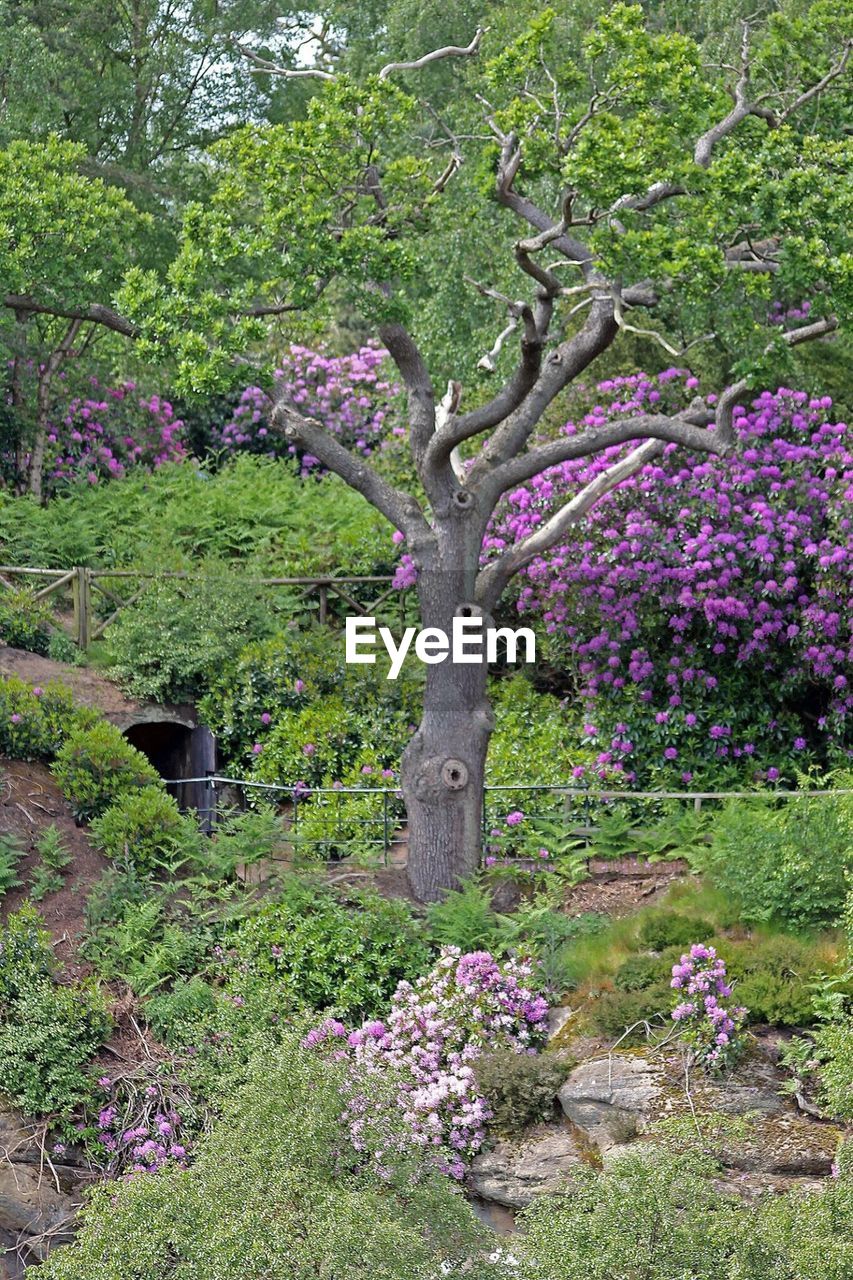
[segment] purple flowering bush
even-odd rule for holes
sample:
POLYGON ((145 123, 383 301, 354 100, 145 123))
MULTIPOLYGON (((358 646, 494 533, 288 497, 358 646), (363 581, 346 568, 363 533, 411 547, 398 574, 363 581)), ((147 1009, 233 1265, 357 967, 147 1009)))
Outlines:
MULTIPOLYGON (((544 623, 555 661, 568 671, 567 682, 578 688, 588 711, 581 742, 598 753, 588 777, 621 775, 627 783, 687 785, 703 776, 743 781, 791 779, 797 767, 838 758, 853 697, 848 683, 851 657, 850 565, 853 462, 846 425, 833 420, 831 400, 784 388, 761 393, 748 409, 735 410, 739 449, 731 459, 694 459, 668 445, 661 457, 600 502, 568 542, 531 563, 522 575, 517 611, 544 623)), ((555 467, 509 495, 485 539, 487 559, 540 525, 562 500, 592 480, 621 453, 618 449, 555 467)), ((583 418, 560 429, 568 435, 619 416, 685 404, 699 384, 684 371, 672 368, 655 377, 632 375, 599 384, 599 402, 583 418)))
MULTIPOLYGON (((365 457, 385 448, 396 433, 405 434, 405 429, 398 424, 387 426, 393 415, 389 403, 400 390, 383 369, 388 353, 376 343, 370 343, 352 354, 338 357, 330 356, 321 348, 314 350, 292 343, 275 372, 276 384, 273 396, 284 395, 305 416, 316 419, 343 444, 365 457)), ((288 444, 271 430, 269 422, 270 398, 262 388, 250 385, 243 391, 230 419, 211 433, 214 447, 229 451, 242 450, 298 457, 301 473, 306 476, 320 469, 319 461, 308 453, 297 454, 296 446, 288 444)))
POLYGON ((406 1142, 430 1154, 440 1168, 457 1180, 463 1178, 467 1161, 482 1147, 491 1111, 478 1090, 473 1065, 484 1051, 505 1047, 519 1053, 535 1053, 546 1043, 548 1004, 537 988, 533 964, 518 959, 500 963, 487 951, 462 954, 458 948, 446 947, 430 972, 413 983, 404 980, 397 986, 387 1018, 369 1020, 351 1032, 337 1019, 327 1019, 309 1033, 303 1043, 347 1064, 346 1109, 344 1115, 353 1144, 361 1150, 371 1094, 362 1087, 366 1078, 391 1076, 396 1082, 397 1102, 406 1125, 406 1142))
POLYGON ((92 376, 90 395, 72 399, 62 414, 57 416, 48 434, 45 475, 47 493, 55 492, 64 485, 80 481, 96 485, 100 480, 122 478, 130 468, 137 467, 152 470, 165 463, 179 461, 186 456, 182 420, 176 417, 172 403, 158 395, 140 395, 136 384, 129 381, 109 388, 92 376))
POLYGON ((671 1018, 678 1026, 681 1039, 687 1047, 691 1058, 707 1070, 717 1073, 732 1064, 741 1049, 739 1034, 748 1010, 730 1004, 733 990, 727 980, 726 965, 713 946, 694 944, 672 968, 671 987, 678 993, 679 1001, 672 1011, 671 1018))
POLYGON ((186 1121, 177 1108, 190 1103, 187 1090, 173 1081, 159 1078, 138 1078, 132 1073, 115 1080, 103 1075, 97 1083, 107 1096, 91 1127, 89 1150, 108 1175, 132 1177, 140 1174, 157 1172, 169 1162, 180 1168, 187 1168, 190 1139, 185 1133, 186 1121))

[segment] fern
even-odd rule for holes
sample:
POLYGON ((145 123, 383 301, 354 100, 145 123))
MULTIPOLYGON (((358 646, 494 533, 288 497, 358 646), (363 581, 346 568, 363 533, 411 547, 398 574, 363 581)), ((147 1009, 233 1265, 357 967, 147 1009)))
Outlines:
POLYGON ((19 886, 21 882, 16 873, 18 864, 23 857, 25 850, 20 840, 12 834, 2 834, 0 838, 0 896, 4 895, 11 889, 19 886))

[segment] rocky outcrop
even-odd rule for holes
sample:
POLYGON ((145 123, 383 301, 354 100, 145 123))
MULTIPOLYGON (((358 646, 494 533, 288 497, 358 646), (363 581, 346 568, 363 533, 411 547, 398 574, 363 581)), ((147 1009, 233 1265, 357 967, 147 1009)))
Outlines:
POLYGON ((42 1260, 53 1246, 72 1239, 74 1219, 82 1201, 82 1189, 91 1178, 87 1171, 72 1164, 46 1158, 34 1127, 28 1124, 13 1110, 2 1110, 0 1114, 0 1241, 10 1250, 5 1259, 7 1275, 20 1274, 17 1265, 42 1260))
POLYGON ((558 1096, 566 1116, 607 1160, 639 1136, 648 1135, 654 1142, 655 1126, 662 1121, 688 1116, 703 1136, 702 1146, 713 1153, 725 1170, 805 1178, 829 1175, 841 1134, 837 1126, 801 1115, 768 1083, 753 1084, 734 1080, 713 1080, 698 1075, 691 1077, 689 1098, 683 1073, 671 1064, 634 1054, 614 1055, 582 1063, 571 1072, 558 1096))
POLYGON ((584 1159, 582 1147, 568 1126, 542 1126, 520 1142, 500 1141, 491 1150, 478 1154, 473 1160, 468 1179, 469 1189, 480 1198, 511 1208, 523 1208, 537 1196, 563 1188, 584 1159))

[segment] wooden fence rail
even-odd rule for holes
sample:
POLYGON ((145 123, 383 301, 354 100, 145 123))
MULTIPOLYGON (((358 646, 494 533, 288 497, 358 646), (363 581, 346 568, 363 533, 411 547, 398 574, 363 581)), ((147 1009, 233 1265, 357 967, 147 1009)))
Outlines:
MULTIPOLYGON (((46 584, 33 592, 34 599, 41 599, 65 588, 70 588, 73 606, 73 639, 81 649, 86 649, 92 641, 101 637, 122 611, 140 599, 154 582, 167 579, 190 580, 202 576, 191 571, 165 570, 152 572, 129 569, 95 569, 83 566, 55 569, 0 565, 0 589, 16 590, 13 578, 22 577, 25 581, 46 579, 46 584), (121 597, 106 584, 108 580, 132 581, 141 584, 127 597, 121 597), (95 606, 97 596, 109 610, 107 616, 100 616, 95 606)), ((241 574, 240 579, 248 586, 298 588, 299 599, 307 599, 316 593, 318 621, 325 625, 334 621, 329 599, 335 595, 360 616, 371 616, 393 596, 401 600, 406 591, 395 589, 391 575, 317 576, 286 576, 248 577, 241 574), (382 589, 367 604, 355 598, 354 589, 374 584, 382 589)))

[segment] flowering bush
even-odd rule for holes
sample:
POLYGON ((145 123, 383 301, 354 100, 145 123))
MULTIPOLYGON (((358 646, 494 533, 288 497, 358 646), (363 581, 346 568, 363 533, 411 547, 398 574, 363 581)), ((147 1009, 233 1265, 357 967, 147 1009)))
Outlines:
MULTIPOLYGON (((332 357, 323 352, 292 344, 276 372, 276 396, 283 395, 304 415, 316 419, 345 445, 366 457, 385 446, 389 435, 404 434, 404 427, 394 426, 389 434, 387 423, 391 413, 388 402, 400 389, 381 372, 388 353, 376 344, 368 344, 351 355, 332 357)), ((270 398, 260 387, 250 385, 243 392, 230 420, 212 434, 213 445, 230 451, 243 450, 297 456, 297 448, 272 432, 268 420, 270 398)), ((318 459, 303 452, 299 457, 300 470, 305 476, 321 468, 318 459)))
POLYGON ((70 734, 91 726, 97 721, 97 713, 88 708, 75 706, 72 690, 54 681, 44 686, 32 685, 14 676, 0 678, 0 753, 9 758, 23 760, 50 760, 70 734))
POLYGON ((478 1091, 473 1064, 486 1049, 509 1048, 519 1053, 533 1053, 544 1044, 547 1033, 548 1002, 535 989, 533 964, 512 959, 500 965, 488 951, 462 954, 458 948, 446 947, 431 971, 413 984, 403 980, 392 997, 392 1010, 386 1020, 370 1020, 351 1033, 339 1020, 327 1019, 307 1035, 304 1044, 312 1049, 321 1046, 348 1065, 347 1107, 345 1117, 354 1146, 362 1148, 368 1098, 359 1084, 367 1077, 389 1073, 397 1080, 399 1105, 407 1127, 407 1142, 432 1153, 440 1168, 458 1180, 463 1177, 467 1161, 483 1144, 490 1108, 478 1091))
POLYGON ((672 1011, 672 1020, 677 1023, 693 1058, 709 1071, 720 1071, 733 1061, 739 1048, 738 1033, 747 1012, 742 1006, 731 1007, 728 1003, 732 995, 732 987, 727 983, 726 964, 711 945, 694 944, 672 969, 671 985, 682 998, 672 1011))
POLYGON ((106 1166, 106 1171, 112 1175, 122 1173, 129 1177, 144 1173, 156 1172, 170 1162, 181 1168, 187 1167, 189 1140, 182 1132, 185 1122, 176 1107, 187 1102, 187 1090, 178 1086, 179 1097, 175 1097, 175 1085, 167 1079, 151 1078, 147 1081, 134 1079, 130 1074, 116 1081, 107 1076, 101 1077, 97 1083, 107 1096, 94 1122, 93 1155, 106 1166))
MULTIPOLYGON (((525 569, 517 609, 543 619, 557 659, 578 680, 589 709, 581 741, 598 752, 592 773, 620 774, 627 782, 688 784, 699 775, 774 781, 842 746, 845 717, 851 708, 849 602, 851 455, 845 424, 832 421, 830 400, 783 388, 757 396, 750 409, 734 411, 739 447, 733 458, 689 459, 674 446, 597 504, 575 536, 525 569)), ((580 489, 620 456, 619 449, 554 467, 509 495, 486 537, 484 554, 491 557, 538 527, 564 498, 580 489)), ((580 421, 561 428, 568 436, 614 417, 683 405, 698 384, 682 370, 670 369, 653 378, 641 374, 600 384, 601 401, 580 421)))
POLYGON ((94 485, 103 479, 122 477, 131 466, 151 470, 166 462, 177 461, 187 455, 183 440, 183 422, 176 418, 172 404, 158 395, 140 396, 135 383, 126 382, 114 387, 104 387, 93 376, 91 395, 71 400, 60 421, 54 423, 48 434, 45 476, 48 492, 80 480, 94 485))

